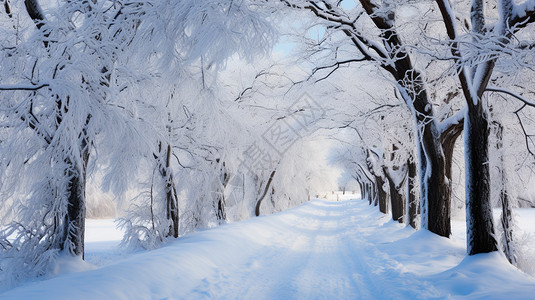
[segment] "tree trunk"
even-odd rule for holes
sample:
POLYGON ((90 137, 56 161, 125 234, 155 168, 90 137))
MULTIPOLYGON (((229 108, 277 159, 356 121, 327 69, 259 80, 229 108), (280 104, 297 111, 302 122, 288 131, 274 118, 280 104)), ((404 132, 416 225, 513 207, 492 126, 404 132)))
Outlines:
POLYGON ((373 204, 373 206, 378 206, 379 202, 379 194, 377 188, 377 183, 373 182, 370 182, 370 193, 373 204))
POLYGON ((384 191, 383 187, 385 183, 385 182, 381 176, 375 176, 374 174, 376 181, 376 194, 380 212, 387 214, 388 212, 388 195, 386 191, 384 191))
POLYGON ((272 181, 276 171, 272 171, 272 173, 271 173, 262 195, 261 195, 257 201, 255 209, 255 215, 258 216, 260 215, 260 206, 263 200, 267 194, 271 185, 272 181))
POLYGON ((494 231, 492 211, 490 203, 490 185, 488 146, 489 129, 487 115, 480 100, 476 105, 471 101, 467 101, 468 109, 465 119, 464 129, 465 135, 466 183, 466 211, 467 233, 467 250, 469 255, 497 251, 497 243, 494 237, 494 231))
POLYGON ((444 153, 446 165, 446 176, 450 183, 450 189, 452 189, 452 167, 453 153, 455 148, 455 144, 458 138, 463 131, 464 123, 464 119, 463 119, 453 126, 452 126, 442 133, 441 139, 442 141, 442 145, 444 153))
POLYGON ((419 213, 420 206, 417 197, 416 198, 415 182, 417 174, 417 167, 413 157, 412 157, 407 160, 408 168, 407 185, 408 191, 407 204, 409 225, 415 229, 418 229, 417 220, 419 213))
POLYGON ((169 236, 173 236, 174 238, 178 238, 179 234, 179 222, 178 199, 176 189, 172 172, 170 165, 171 155, 171 146, 169 143, 167 146, 166 161, 166 167, 163 175, 166 180, 166 191, 167 213, 168 219, 170 219, 171 223, 169 232, 169 236))
POLYGON ((365 186, 365 184, 364 184, 359 181, 358 182, 360 190, 361 198, 363 200, 368 200, 366 193, 365 186))
POLYGON ((419 160, 420 188, 421 227, 441 236, 448 237, 451 235, 451 226, 450 222, 451 212, 451 191, 449 183, 446 176, 446 159, 443 152, 440 137, 436 123, 430 109, 431 104, 429 103, 425 92, 423 90, 414 97, 421 100, 414 101, 416 126, 417 137, 416 137, 419 160))
POLYGON ((400 222, 398 223, 403 223, 404 209, 404 202, 403 191, 397 187, 392 177, 388 171, 386 167, 384 167, 384 171, 389 187, 389 191, 391 206, 392 216, 392 220, 400 222))
MULTIPOLYGON (((501 221, 502 226, 504 231, 504 237, 503 246, 504 252, 509 262, 514 265, 516 264, 516 257, 513 244, 513 230, 514 226, 512 210, 511 204, 505 188, 502 188, 500 194, 500 200, 502 208, 501 221)), ((502 180, 505 180, 504 172, 502 172, 502 180)))
POLYGON ((497 167, 499 171, 499 179, 501 180, 499 197, 501 206, 502 207, 501 222, 503 230, 503 250, 509 262, 514 265, 516 264, 516 257, 513 242, 513 233, 514 223, 512 211, 512 208, 507 190, 507 180, 505 168, 505 164, 503 154, 503 126, 498 122, 494 122, 496 126, 496 134, 497 142, 496 149, 500 158, 500 163, 497 167))
POLYGON ((61 250, 68 249, 73 256, 82 256, 82 260, 84 257, 84 247, 85 225, 85 216, 86 212, 85 205, 85 180, 80 167, 76 167, 71 163, 72 169, 67 171, 67 175, 70 179, 68 185, 68 194, 67 213, 64 218, 64 241, 60 248, 61 250))
POLYGON ((369 205, 372 205, 372 198, 370 189, 370 185, 369 183, 365 183, 364 185, 363 183, 364 193, 364 199, 368 201, 369 205))
POLYGON ((68 198, 67 201, 67 213, 64 217, 63 227, 64 234, 60 250, 68 249, 72 256, 80 256, 84 259, 85 222, 86 210, 85 196, 86 174, 87 166, 89 158, 89 143, 85 135, 84 129, 80 145, 80 151, 82 155, 79 161, 68 158, 65 160, 66 166, 66 177, 69 178, 67 189, 68 198), (82 163, 79 166, 77 162, 82 163))
POLYGON ((218 219, 220 223, 226 220, 226 216, 223 199, 222 197, 218 202, 218 206, 217 219, 218 219))
POLYGON ((160 175, 165 182, 164 187, 165 194, 166 212, 166 217, 170 222, 169 231, 166 236, 171 236, 177 238, 179 234, 179 222, 178 199, 172 171, 170 164, 172 151, 171 146, 168 142, 165 152, 165 160, 162 159, 162 155, 164 154, 163 146, 163 142, 159 142, 158 151, 158 155, 154 154, 154 158, 155 158, 157 162, 160 175))
MULTIPOLYGON (((230 179, 230 177, 227 171, 225 164, 223 161, 219 170, 220 174, 221 187, 219 188, 221 189, 220 193, 217 193, 217 209, 216 216, 219 223, 220 224, 222 224, 225 220, 226 222, 225 201, 225 190, 230 179)), ((217 162, 219 162, 219 159, 216 159, 217 162)))

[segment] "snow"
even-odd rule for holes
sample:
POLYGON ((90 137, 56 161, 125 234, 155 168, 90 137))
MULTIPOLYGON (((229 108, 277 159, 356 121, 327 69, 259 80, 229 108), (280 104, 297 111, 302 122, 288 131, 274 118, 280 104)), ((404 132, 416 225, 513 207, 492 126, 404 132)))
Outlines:
POLYGON ((117 229, 114 220, 108 219, 89 219, 86 220, 85 251, 85 260, 89 263, 98 266, 106 265, 120 258, 124 255, 119 247, 121 241, 124 233, 122 230, 117 229))
MULTIPOLYGON (((353 194, 338 197, 341 201, 315 199, 296 208, 277 214, 225 225, 212 229, 194 233, 167 244, 159 250, 123 253, 117 248, 122 234, 110 220, 87 220, 86 263, 68 260, 55 278, 38 282, 27 282, 22 286, 0 294, 0 299, 270 299, 412 299, 443 298, 466 299, 531 299, 535 292, 535 279, 512 267, 500 253, 466 256, 461 221, 455 221, 452 240, 437 236, 425 230, 415 231, 391 220, 389 216, 380 214, 376 207, 369 206, 365 200, 347 200, 353 194)), ((533 226, 534 218, 531 210, 520 210, 520 224, 533 226)))

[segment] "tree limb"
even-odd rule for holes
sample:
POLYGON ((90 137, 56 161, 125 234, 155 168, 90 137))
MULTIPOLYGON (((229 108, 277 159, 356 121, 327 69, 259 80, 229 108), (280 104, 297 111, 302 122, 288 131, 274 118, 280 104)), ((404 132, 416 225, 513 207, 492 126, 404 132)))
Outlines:
POLYGON ((486 91, 495 92, 504 93, 513 97, 521 101, 526 105, 533 107, 535 107, 535 101, 531 100, 528 99, 516 93, 502 88, 494 87, 488 87, 484 90, 486 91))
POLYGON ((48 83, 43 83, 45 84, 35 85, 22 85, 24 84, 18 85, 0 85, 0 91, 13 91, 17 90, 34 91, 38 90, 42 88, 50 86, 48 83))

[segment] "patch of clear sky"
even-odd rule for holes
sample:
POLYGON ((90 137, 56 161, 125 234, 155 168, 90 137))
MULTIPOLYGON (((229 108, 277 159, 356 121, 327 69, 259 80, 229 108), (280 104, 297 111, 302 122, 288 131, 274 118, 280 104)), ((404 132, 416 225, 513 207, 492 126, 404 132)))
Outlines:
MULTIPOLYGON (((284 35, 274 47, 272 51, 281 54, 286 55, 290 54, 297 45, 284 35)), ((318 39, 322 38, 325 31, 324 27, 319 26, 315 26, 308 31, 308 36, 311 38, 318 39)), ((341 7, 345 9, 353 9, 356 5, 355 0, 343 0, 341 3, 341 7)))

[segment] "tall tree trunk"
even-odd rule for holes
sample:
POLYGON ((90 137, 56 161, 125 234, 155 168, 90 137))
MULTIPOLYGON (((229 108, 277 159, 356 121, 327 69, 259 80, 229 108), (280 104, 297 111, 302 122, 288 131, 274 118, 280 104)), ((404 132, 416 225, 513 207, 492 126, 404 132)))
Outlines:
POLYGON ((452 126, 443 132, 441 137, 443 150, 444 152, 446 165, 445 169, 446 173, 446 178, 448 179, 449 183, 450 190, 452 190, 452 169, 453 155, 455 147, 455 144, 458 138, 461 134, 463 130, 464 124, 464 117, 456 124, 452 126))
POLYGON ((407 182, 408 194, 407 201, 408 217, 409 225, 415 229, 418 229, 418 221, 417 219, 420 212, 420 207, 418 199, 416 196, 416 192, 415 188, 416 188, 415 182, 417 174, 417 167, 413 157, 412 156, 407 160, 408 170, 407 182))
POLYGON ((384 167, 384 172, 389 186, 390 204, 391 202, 392 220, 400 222, 398 223, 403 223, 404 209, 404 200, 403 191, 400 187, 396 186, 395 182, 393 178, 386 167, 384 167))
POLYGON ((376 194, 380 212, 387 214, 388 212, 388 196, 387 192, 383 189, 385 183, 384 179, 380 176, 373 175, 375 176, 376 183, 375 188, 376 186, 376 194))
POLYGON ((373 207, 374 206, 378 206, 379 204, 379 194, 376 182, 370 182, 370 193, 372 200, 373 207))
POLYGON ((85 222, 86 212, 86 201, 85 197, 86 177, 86 173, 89 156, 89 142, 87 139, 86 132, 84 129, 81 135, 80 150, 81 155, 80 159, 67 158, 65 161, 66 165, 66 178, 68 178, 67 191, 68 196, 67 203, 67 212, 64 218, 63 226, 64 234, 60 250, 68 249, 72 256, 80 256, 84 259, 85 222))
POLYGON ((217 213, 217 218, 219 222, 220 223, 221 223, 226 220, 226 216, 224 202, 224 197, 220 198, 218 202, 217 213))
POLYGON ((172 171, 170 166, 171 154, 172 151, 170 143, 169 145, 168 143, 166 153, 166 163, 164 171, 162 175, 166 180, 165 190, 166 192, 167 216, 171 221, 169 232, 169 236, 173 236, 176 239, 179 235, 179 222, 178 199, 172 171))
POLYGON ((465 119, 464 129, 465 135, 466 183, 466 201, 467 235, 467 250, 469 255, 497 251, 497 244, 494 233, 492 210, 490 202, 490 185, 488 146, 489 128, 487 114, 484 110, 481 99, 476 104, 471 101, 467 101, 468 109, 465 119))
POLYGON ((71 165, 71 169, 68 170, 66 175, 70 178, 68 184, 68 191, 67 213, 64 217, 64 233, 65 235, 60 249, 62 250, 67 249, 74 256, 84 256, 85 217, 86 213, 85 204, 85 179, 82 173, 82 167, 70 162, 66 162, 71 165))
POLYGON ((370 189, 370 185, 369 183, 365 183, 364 185, 363 183, 364 193, 365 197, 363 198, 366 199, 368 201, 369 205, 372 205, 373 201, 370 189))
MULTIPOLYGON (((502 210, 501 218, 501 222, 504 233, 503 246, 504 252, 509 262, 514 265, 516 264, 516 257, 513 244, 513 230, 514 226, 512 210, 511 204, 505 187, 502 187, 500 193, 500 199, 502 210)), ((505 173, 502 169, 502 179, 505 184, 505 173)))
MULTIPOLYGON (((446 176, 446 158, 443 152, 439 133, 435 122, 429 108, 420 106, 426 103, 425 107, 429 105, 427 98, 424 100, 414 102, 415 108, 417 112, 426 112, 425 114, 417 113, 415 117, 417 121, 417 136, 420 167, 420 174, 421 226, 430 231, 441 236, 448 237, 451 235, 451 226, 450 222, 451 212, 451 191, 449 183, 446 176)), ((424 97, 420 94, 415 97, 424 97)))
POLYGON ((158 154, 153 154, 157 162, 160 175, 164 181, 164 185, 166 209, 166 217, 170 222, 169 231, 166 236, 171 236, 177 238, 179 234, 179 222, 178 199, 175 185, 172 170, 170 165, 172 152, 171 145, 167 143, 164 151, 164 142, 159 142, 158 149, 158 154))
POLYGON ((513 242, 513 235, 514 223, 511 202, 507 190, 507 181, 503 150, 503 126, 498 122, 492 122, 495 125, 497 142, 496 148, 499 158, 499 165, 497 166, 499 174, 498 175, 500 181, 499 186, 499 198, 502 209, 501 218, 501 223, 503 230, 503 251, 509 262, 514 265, 516 264, 516 257, 513 242))
POLYGON ((366 200, 367 200, 365 193, 366 193, 364 189, 364 184, 359 181, 358 181, 361 197, 361 199, 366 200))
MULTIPOLYGON (((217 194, 216 198, 217 206, 217 210, 216 215, 219 225, 226 221, 225 202, 225 190, 230 179, 230 177, 228 173, 224 162, 222 162, 219 169, 220 177, 220 186, 214 188, 221 190, 217 194)), ((219 157, 215 162, 220 162, 219 157)))

